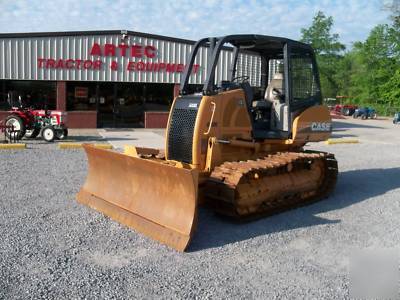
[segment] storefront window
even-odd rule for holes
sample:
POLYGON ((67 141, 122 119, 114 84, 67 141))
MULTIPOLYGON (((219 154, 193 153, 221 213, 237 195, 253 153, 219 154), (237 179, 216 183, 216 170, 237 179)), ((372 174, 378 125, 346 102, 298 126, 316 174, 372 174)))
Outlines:
POLYGON ((51 110, 56 109, 56 82, 40 81, 19 81, 3 80, 1 84, 0 110, 9 110, 11 107, 9 103, 10 101, 13 106, 17 106, 30 107, 37 109, 49 109, 51 110))
POLYGON ((144 124, 144 117, 145 111, 168 111, 173 100, 173 84, 160 84, 138 83, 98 83, 98 123, 100 127, 142 127, 144 124))
MULTIPOLYGON (((142 83, 134 82, 130 83, 108 82, 88 82, 68 81, 66 84, 66 103, 67 111, 92 111, 97 113, 98 126, 103 127, 140 127, 144 126, 144 117, 146 111, 169 111, 171 105, 173 100, 174 88, 174 84, 146 83, 142 83)), ((2 80, 0 83, 0 110, 9 110, 8 95, 12 95, 14 106, 19 106, 19 96, 25 107, 33 107, 37 109, 56 109, 57 83, 48 81, 18 81, 2 80)))
POLYGON ((80 82, 67 82, 67 110, 71 111, 74 110, 81 111, 92 110, 96 110, 97 107, 96 102, 97 102, 96 83, 80 82))
POLYGON ((145 93, 145 89, 143 84, 127 83, 118 83, 116 86, 116 96, 114 110, 116 121, 122 123, 140 124, 143 120, 144 113, 145 93))
POLYGON ((5 81, 2 81, 1 83, 0 100, 0 110, 8 110, 9 108, 9 106, 7 102, 7 94, 5 86, 5 81))
POLYGON ((168 111, 172 103, 173 99, 173 92, 174 84, 146 84, 146 92, 145 103, 144 103, 146 111, 168 111))

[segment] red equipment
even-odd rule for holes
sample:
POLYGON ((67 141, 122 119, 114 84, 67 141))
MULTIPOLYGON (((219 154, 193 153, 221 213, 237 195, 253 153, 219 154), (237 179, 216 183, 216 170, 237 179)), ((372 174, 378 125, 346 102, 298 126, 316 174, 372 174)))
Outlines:
POLYGON ((355 111, 358 107, 357 105, 345 104, 347 105, 341 104, 336 104, 333 109, 335 113, 340 114, 347 116, 349 116, 353 115, 355 111))
POLYGON ((353 115, 355 111, 358 107, 357 105, 349 104, 342 104, 342 102, 344 99, 348 99, 352 97, 349 96, 336 96, 336 99, 340 101, 340 104, 336 104, 333 109, 336 114, 340 114, 342 115, 349 116, 353 115))
POLYGON ((52 142, 55 138, 64 139, 68 134, 68 130, 65 124, 66 122, 66 113, 60 111, 40 110, 36 110, 32 108, 24 108, 21 97, 19 96, 18 106, 15 106, 15 102, 13 100, 11 95, 9 93, 8 101, 12 109, 8 112, 10 113, 5 120, 5 126, 13 126, 14 131, 5 130, 7 137, 19 140, 20 139, 25 136, 28 138, 34 138, 40 134, 45 141, 52 142))

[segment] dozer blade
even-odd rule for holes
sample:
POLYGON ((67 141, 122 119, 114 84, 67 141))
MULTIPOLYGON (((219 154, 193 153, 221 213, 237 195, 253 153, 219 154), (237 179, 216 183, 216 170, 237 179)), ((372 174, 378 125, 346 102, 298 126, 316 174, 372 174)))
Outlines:
POLYGON ((88 160, 88 173, 86 181, 77 196, 77 200, 101 212, 115 220, 132 228, 156 240, 180 251, 184 251, 189 243, 195 228, 197 215, 198 170, 190 170, 176 167, 159 162, 135 157, 103 149, 98 149, 88 145, 84 145, 88 160))

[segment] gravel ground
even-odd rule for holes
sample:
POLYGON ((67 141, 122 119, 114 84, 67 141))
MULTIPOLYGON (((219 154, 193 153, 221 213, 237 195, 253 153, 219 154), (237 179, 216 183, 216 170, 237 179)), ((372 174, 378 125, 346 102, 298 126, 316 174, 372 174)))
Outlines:
POLYGON ((399 154, 400 126, 395 127, 390 122, 377 120, 357 121, 341 120, 335 124, 335 137, 360 137, 361 144, 325 145, 321 143, 313 145, 314 149, 328 150, 336 154, 340 167, 340 175, 336 191, 330 198, 312 205, 246 224, 236 224, 217 217, 210 211, 200 209, 198 229, 188 253, 179 253, 150 240, 88 208, 77 203, 74 198, 85 178, 87 165, 83 150, 58 150, 56 145, 35 142, 28 145, 30 149, 17 151, 3 150, 0 154, 0 298, 43 298, 47 299, 82 298, 257 298, 328 299, 348 297, 349 279, 348 272, 349 258, 356 249, 397 247, 400 240, 400 158, 399 154))

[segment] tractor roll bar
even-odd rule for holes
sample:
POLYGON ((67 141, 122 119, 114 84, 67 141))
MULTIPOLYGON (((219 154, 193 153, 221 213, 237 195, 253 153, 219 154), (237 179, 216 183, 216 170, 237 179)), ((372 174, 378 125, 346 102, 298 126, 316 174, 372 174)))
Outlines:
MULTIPOLYGON (((205 46, 209 46, 209 57, 208 68, 205 81, 203 85, 203 95, 211 95, 214 91, 215 71, 218 61, 220 53, 226 43, 242 38, 250 39, 251 38, 253 39, 257 37, 253 35, 231 35, 218 38, 213 37, 200 39, 199 41, 195 43, 188 62, 186 65, 185 70, 181 79, 180 90, 180 94, 183 95, 187 94, 187 87, 192 70, 193 65, 197 54, 200 47, 205 46)), ((236 68, 239 51, 239 47, 234 46, 233 49, 233 58, 231 64, 231 68, 229 76, 231 81, 236 71, 236 68)))
POLYGON ((184 72, 182 77, 181 78, 180 91, 179 91, 181 95, 183 95, 187 94, 187 87, 189 80, 190 74, 191 74, 196 55, 197 55, 198 51, 202 45, 203 46, 208 40, 209 42, 209 38, 203 38, 196 42, 193 47, 188 63, 186 64, 184 72))
MULTIPOLYGON (((218 62, 220 52, 226 42, 230 40, 233 36, 225 36, 227 37, 219 38, 212 37, 208 38, 204 38, 195 43, 188 62, 185 67, 185 70, 181 79, 180 90, 180 94, 183 95, 187 94, 187 87, 192 70, 195 59, 200 47, 205 46, 209 46, 209 59, 207 69, 208 69, 205 81, 203 87, 203 94, 211 94, 213 90, 213 87, 215 79, 215 69, 218 62)), ((236 68, 236 62, 238 55, 238 50, 235 46, 234 58, 232 63, 233 67, 230 77, 232 78, 236 68)))
MULTIPOLYGON (((180 94, 184 95, 188 93, 187 87, 197 53, 202 46, 209 47, 209 53, 206 78, 203 85, 203 95, 210 95, 214 93, 215 75, 215 71, 219 58, 221 50, 224 49, 224 44, 231 44, 233 48, 230 47, 227 49, 233 51, 230 73, 228 76, 228 80, 232 80, 236 71, 239 51, 242 49, 253 48, 251 51, 259 53, 261 56, 265 57, 270 49, 269 47, 270 43, 278 43, 279 47, 283 47, 285 66, 285 84, 289 86, 290 80, 289 66, 290 58, 290 52, 292 47, 303 49, 313 54, 314 58, 313 50, 309 45, 299 42, 284 38, 278 37, 259 35, 245 34, 243 35, 230 35, 218 38, 212 37, 204 38, 195 43, 181 80, 180 90, 180 94)), ((263 85, 266 84, 266 76, 267 68, 262 66, 262 77, 263 85)), ((287 93, 290 93, 290 88, 286 86, 287 93)), ((287 94, 287 100, 292 98, 287 94)), ((272 54, 276 54, 273 48, 272 50, 272 54)), ((261 64, 266 63, 265 59, 261 64)))

